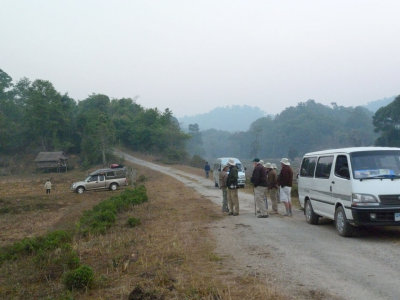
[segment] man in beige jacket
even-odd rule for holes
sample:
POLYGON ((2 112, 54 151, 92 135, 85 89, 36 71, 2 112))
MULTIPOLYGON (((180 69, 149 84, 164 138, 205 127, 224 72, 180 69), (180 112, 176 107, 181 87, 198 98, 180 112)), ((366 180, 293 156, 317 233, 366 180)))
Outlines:
POLYGON ((267 170, 267 181, 268 193, 271 200, 272 206, 272 210, 271 214, 278 214, 277 197, 277 187, 278 189, 277 173, 275 169, 273 168, 271 163, 267 163, 266 162, 265 167, 267 170))

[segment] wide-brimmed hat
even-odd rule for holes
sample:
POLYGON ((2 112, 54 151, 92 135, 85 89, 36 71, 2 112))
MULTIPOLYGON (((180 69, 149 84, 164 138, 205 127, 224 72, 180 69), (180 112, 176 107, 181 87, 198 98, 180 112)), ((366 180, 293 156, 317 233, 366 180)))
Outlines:
POLYGON ((265 163, 263 162, 265 161, 261 160, 258 162, 263 165, 265 163))
POLYGON ((277 167, 275 163, 272 163, 271 166, 272 169, 277 169, 277 167))
POLYGON ((268 162, 263 166, 268 169, 268 168, 272 168, 272 167, 271 163, 268 162))
POLYGON ((285 165, 290 166, 290 162, 288 158, 282 158, 280 162, 285 165))
POLYGON ((227 165, 233 166, 237 165, 235 163, 235 160, 233 159, 229 159, 227 165))

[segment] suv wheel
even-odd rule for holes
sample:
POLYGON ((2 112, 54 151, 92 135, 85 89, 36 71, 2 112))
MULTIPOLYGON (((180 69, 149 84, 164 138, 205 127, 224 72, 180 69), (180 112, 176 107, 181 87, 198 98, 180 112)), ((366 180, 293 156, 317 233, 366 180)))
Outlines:
POLYGON ((112 183, 110 186, 110 190, 113 191, 115 191, 117 188, 117 184, 116 183, 112 183))
POLYGON ((77 188, 76 191, 78 194, 83 194, 84 190, 85 191, 84 187, 81 186, 77 188))

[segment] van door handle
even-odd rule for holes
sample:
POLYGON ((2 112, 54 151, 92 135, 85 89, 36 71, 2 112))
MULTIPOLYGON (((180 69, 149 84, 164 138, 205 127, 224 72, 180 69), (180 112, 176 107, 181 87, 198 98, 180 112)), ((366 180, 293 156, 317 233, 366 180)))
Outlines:
POLYGON ((335 181, 330 182, 333 184, 335 184, 335 181))

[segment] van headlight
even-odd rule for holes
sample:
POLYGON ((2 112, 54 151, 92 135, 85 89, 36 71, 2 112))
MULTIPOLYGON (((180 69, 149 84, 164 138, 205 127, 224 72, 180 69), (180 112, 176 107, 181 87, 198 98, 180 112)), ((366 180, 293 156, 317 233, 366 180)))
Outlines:
POLYGON ((367 194, 363 194, 353 193, 352 196, 352 205, 355 206, 360 206, 375 205, 379 205, 379 202, 377 198, 373 195, 367 194))

